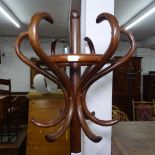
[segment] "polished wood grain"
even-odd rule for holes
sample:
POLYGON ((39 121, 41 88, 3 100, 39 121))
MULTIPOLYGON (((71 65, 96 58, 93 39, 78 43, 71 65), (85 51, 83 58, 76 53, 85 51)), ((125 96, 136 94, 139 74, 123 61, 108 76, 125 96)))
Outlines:
POLYGON ((77 153, 81 151, 80 148, 80 129, 82 128, 87 137, 94 142, 98 142, 101 141, 102 137, 95 134, 89 127, 86 121, 88 119, 97 124, 103 126, 110 126, 117 123, 117 120, 100 120, 88 110, 85 99, 88 90, 93 83, 112 71, 119 67, 125 63, 130 59, 134 52, 136 47, 134 38, 132 34, 119 26, 117 19, 112 15, 108 13, 102 13, 97 17, 96 21, 98 24, 106 20, 109 24, 111 28, 111 40, 109 46, 105 52, 101 55, 95 55, 95 48, 90 38, 86 37, 85 40, 88 44, 90 51, 91 55, 80 54, 80 15, 76 10, 72 10, 70 16, 70 49, 69 55, 58 55, 53 52, 52 56, 48 56, 42 48, 39 40, 38 29, 41 20, 43 19, 53 24, 54 22, 53 18, 47 13, 43 12, 36 13, 32 17, 28 28, 28 32, 21 33, 18 37, 16 41, 16 52, 18 57, 25 63, 31 67, 38 72, 42 74, 58 85, 62 89, 64 96, 65 102, 65 106, 63 111, 57 119, 52 121, 40 122, 33 118, 33 123, 37 126, 45 128, 46 127, 53 127, 59 124, 62 124, 60 128, 53 134, 46 134, 46 138, 50 143, 62 137, 66 131, 71 125, 71 152, 77 153), (30 43, 33 49, 40 59, 48 68, 53 74, 42 68, 37 66, 28 60, 22 53, 20 47, 21 43, 27 36, 30 41, 30 43), (128 51, 124 56, 108 66, 109 67, 104 67, 109 61, 113 56, 118 46, 120 38, 121 33, 127 36, 130 44, 128 51), (70 68, 70 77, 64 71, 60 69, 60 64, 64 65, 68 65, 70 68), (80 69, 83 64, 87 66, 81 77, 80 75, 80 69), (77 130, 75 133, 75 128, 77 130))
MULTIPOLYGON (((70 37, 70 54, 80 54, 80 14, 75 10, 74 9, 71 13, 70 18, 71 19, 70 26, 70 32, 71 30, 70 37)), ((76 110, 75 109, 70 125, 70 134, 71 142, 75 142, 74 143, 70 143, 71 148, 71 152, 75 152, 76 153, 81 152, 81 127, 79 122, 78 117, 76 110)), ((74 96, 76 96, 76 91, 77 93, 78 86, 80 82, 80 78, 81 74, 80 69, 80 64, 76 62, 70 64, 70 78, 72 86, 72 88, 74 92, 74 96)), ((77 100, 75 98, 74 103, 75 105, 77 101, 77 100)))
POLYGON ((29 95, 28 93, 29 103, 29 116, 28 121, 27 140, 27 149, 26 154, 28 155, 32 155, 36 154, 41 155, 45 154, 46 155, 52 155, 50 154, 57 155, 69 155, 70 153, 70 143, 69 128, 66 132, 60 139, 52 143, 47 142, 44 136, 50 133, 56 132, 61 125, 61 124, 55 127, 51 128, 39 128, 33 125, 32 119, 37 118, 41 122, 48 122, 48 121, 57 119, 59 116, 64 107, 64 99, 62 94, 54 95, 47 94, 45 95, 30 93, 29 95))

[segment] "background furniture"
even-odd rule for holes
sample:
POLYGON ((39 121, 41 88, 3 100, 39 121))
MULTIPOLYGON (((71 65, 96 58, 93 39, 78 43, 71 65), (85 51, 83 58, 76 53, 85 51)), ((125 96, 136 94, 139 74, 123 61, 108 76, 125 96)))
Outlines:
POLYGON ((12 128, 12 124, 15 125, 15 122, 11 122, 14 120, 13 110, 14 112, 14 101, 12 101, 11 96, 11 80, 9 79, 0 79, 0 93, 2 98, 6 100, 1 101, 3 102, 1 104, 1 108, 0 112, 1 110, 0 127, 0 141, 1 143, 12 142, 12 139, 16 138, 17 132, 17 127, 12 128), (5 98, 2 97, 6 96, 5 97, 5 98))
POLYGON ((6 124, 7 121, 8 123, 8 100, 9 102, 8 96, 3 95, 3 97, 1 94, 0 99, 0 142, 3 142, 3 128, 4 124, 6 124))
POLYGON ((143 75, 143 100, 148 101, 154 99, 155 99, 155 74, 150 74, 148 75, 143 75))
POLYGON ((25 126, 26 122, 20 121, 24 119, 20 116, 22 116, 25 114, 27 114, 22 111, 23 107, 25 110, 25 104, 21 104, 24 102, 23 98, 16 96, 12 96, 11 89, 11 80, 9 79, 0 79, 0 154, 3 155, 25 155, 25 151, 26 145, 25 146, 26 134, 26 128, 25 126), (20 125, 24 125, 23 124, 25 125, 21 127, 20 125))
POLYGON ((32 92, 34 93, 28 93, 29 103, 29 109, 28 122, 27 141, 27 155, 36 155, 34 154, 40 155, 44 155, 42 154, 49 155, 69 155, 70 153, 70 141, 69 130, 67 130, 66 134, 62 137, 54 142, 50 143, 46 141, 44 135, 48 133, 52 133, 56 131, 57 130, 59 126, 54 127, 50 128, 43 128, 37 127, 32 124, 32 118, 36 118, 40 121, 47 121, 56 119, 58 115, 59 116, 63 109, 64 105, 64 99, 62 94, 41 94, 32 92))
POLYGON ((26 129, 27 128, 23 127, 19 130, 16 140, 15 139, 14 143, 6 143, 0 144, 0 155, 25 155, 26 145, 26 129))
POLYGON ((154 155, 155 153, 155 122, 153 121, 132 121, 130 122, 121 122, 116 125, 112 127, 112 155, 154 155))
POLYGON ((115 119, 119 120, 120 121, 128 121, 129 120, 126 114, 122 111, 118 109, 116 110, 112 110, 112 118, 115 119))
MULTIPOLYGON (((140 90, 141 82, 141 57, 132 57, 129 61, 129 62, 125 64, 113 71, 113 89, 112 104, 118 107, 121 111, 125 112, 130 120, 133 120, 132 107, 132 99, 139 100, 140 100, 141 96, 140 90)), ((115 57, 115 61, 116 60, 120 57, 115 57)))
POLYGON ((133 108, 133 114, 134 120, 143 121, 150 121, 155 120, 155 103, 154 99, 151 101, 138 101, 132 100, 133 108))
POLYGON ((113 105, 112 106, 112 110, 119 110, 119 108, 113 105))

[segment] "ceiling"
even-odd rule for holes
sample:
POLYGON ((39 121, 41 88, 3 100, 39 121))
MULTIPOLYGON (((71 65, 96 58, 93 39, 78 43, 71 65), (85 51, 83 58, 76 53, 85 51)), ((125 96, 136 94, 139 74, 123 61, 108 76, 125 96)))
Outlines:
MULTIPOLYGON (((22 24, 21 28, 17 28, 8 20, 0 13, 0 35, 3 36, 15 36, 19 34, 20 32, 27 31, 27 26, 30 21, 31 17, 34 13, 44 11, 42 12, 47 12, 52 16, 54 20, 54 24, 50 24, 44 21, 41 24, 39 31, 39 33, 45 36, 51 37, 62 38, 66 38, 68 35, 68 27, 69 13, 71 9, 72 8, 76 8, 74 7, 80 5, 80 0, 0 0, 1 1, 6 4, 6 5, 16 16, 20 21, 22 24)), ((155 1, 153 0, 114 0, 115 4, 115 15, 117 18, 121 26, 125 24, 126 23, 137 14, 147 6, 151 3, 155 1)), ((154 47, 155 41, 155 27, 154 29, 155 21, 155 12, 154 14, 150 16, 145 20, 136 26, 130 29, 130 31, 132 31, 135 36, 136 40, 141 42, 144 45, 150 47, 154 47)))
POLYGON ((47 12, 52 16, 54 20, 54 24, 52 24, 52 25, 45 21, 41 22, 41 27, 40 25, 39 33, 44 35, 47 36, 54 37, 65 38, 67 35, 68 21, 67 23, 69 16, 69 12, 71 5, 71 0, 24 0, 0 0, 5 3, 8 8, 13 12, 20 21, 22 24, 21 28, 17 28, 7 19, 0 13, 0 35, 5 35, 14 36, 19 34, 19 33, 27 30, 27 26, 30 21, 32 15, 37 12, 47 12))
MULTIPOLYGON (((125 24, 142 11, 147 7, 155 2, 154 0, 115 0, 115 16, 116 16, 118 20, 120 25, 122 26, 125 24)), ((154 28, 155 22, 155 13, 154 13, 148 17, 144 20, 142 21, 138 24, 133 27, 134 28, 129 29, 130 32, 131 30, 138 42, 139 40, 140 45, 145 47, 154 48, 155 46, 155 26, 154 28)))

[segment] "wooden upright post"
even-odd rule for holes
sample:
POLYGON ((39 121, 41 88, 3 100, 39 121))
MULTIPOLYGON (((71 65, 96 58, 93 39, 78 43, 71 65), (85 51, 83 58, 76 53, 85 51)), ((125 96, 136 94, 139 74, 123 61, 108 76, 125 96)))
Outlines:
MULTIPOLYGON (((70 25, 70 54, 80 54, 80 16, 78 12, 74 10, 71 12, 70 25)), ((78 122, 79 122, 78 119, 77 114, 75 109, 73 116, 70 127, 70 132, 71 142, 70 146, 72 154, 73 153, 77 153, 81 152, 81 128, 78 122)), ((79 64, 75 63, 73 63, 70 68, 70 77, 75 94, 76 94, 77 88, 79 84, 80 78, 80 68, 79 64)), ((73 102, 76 103, 76 102, 77 101, 73 102)))

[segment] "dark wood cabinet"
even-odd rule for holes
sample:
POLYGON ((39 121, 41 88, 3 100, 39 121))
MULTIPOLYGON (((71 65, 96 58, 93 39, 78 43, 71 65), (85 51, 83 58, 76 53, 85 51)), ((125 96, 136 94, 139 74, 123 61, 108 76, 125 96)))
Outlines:
MULTIPOLYGON (((141 57, 132 57, 129 62, 128 62, 119 68, 113 71, 113 97, 112 99, 113 105, 117 106, 119 109, 126 113, 129 119, 132 120, 133 120, 132 107, 132 99, 139 100, 141 97, 141 90, 140 92, 141 84, 141 57)), ((115 60, 119 59, 121 57, 116 57, 115 60)))
POLYGON ((147 100, 145 101, 155 99, 155 74, 152 74, 148 75, 143 75, 143 100, 147 100))

